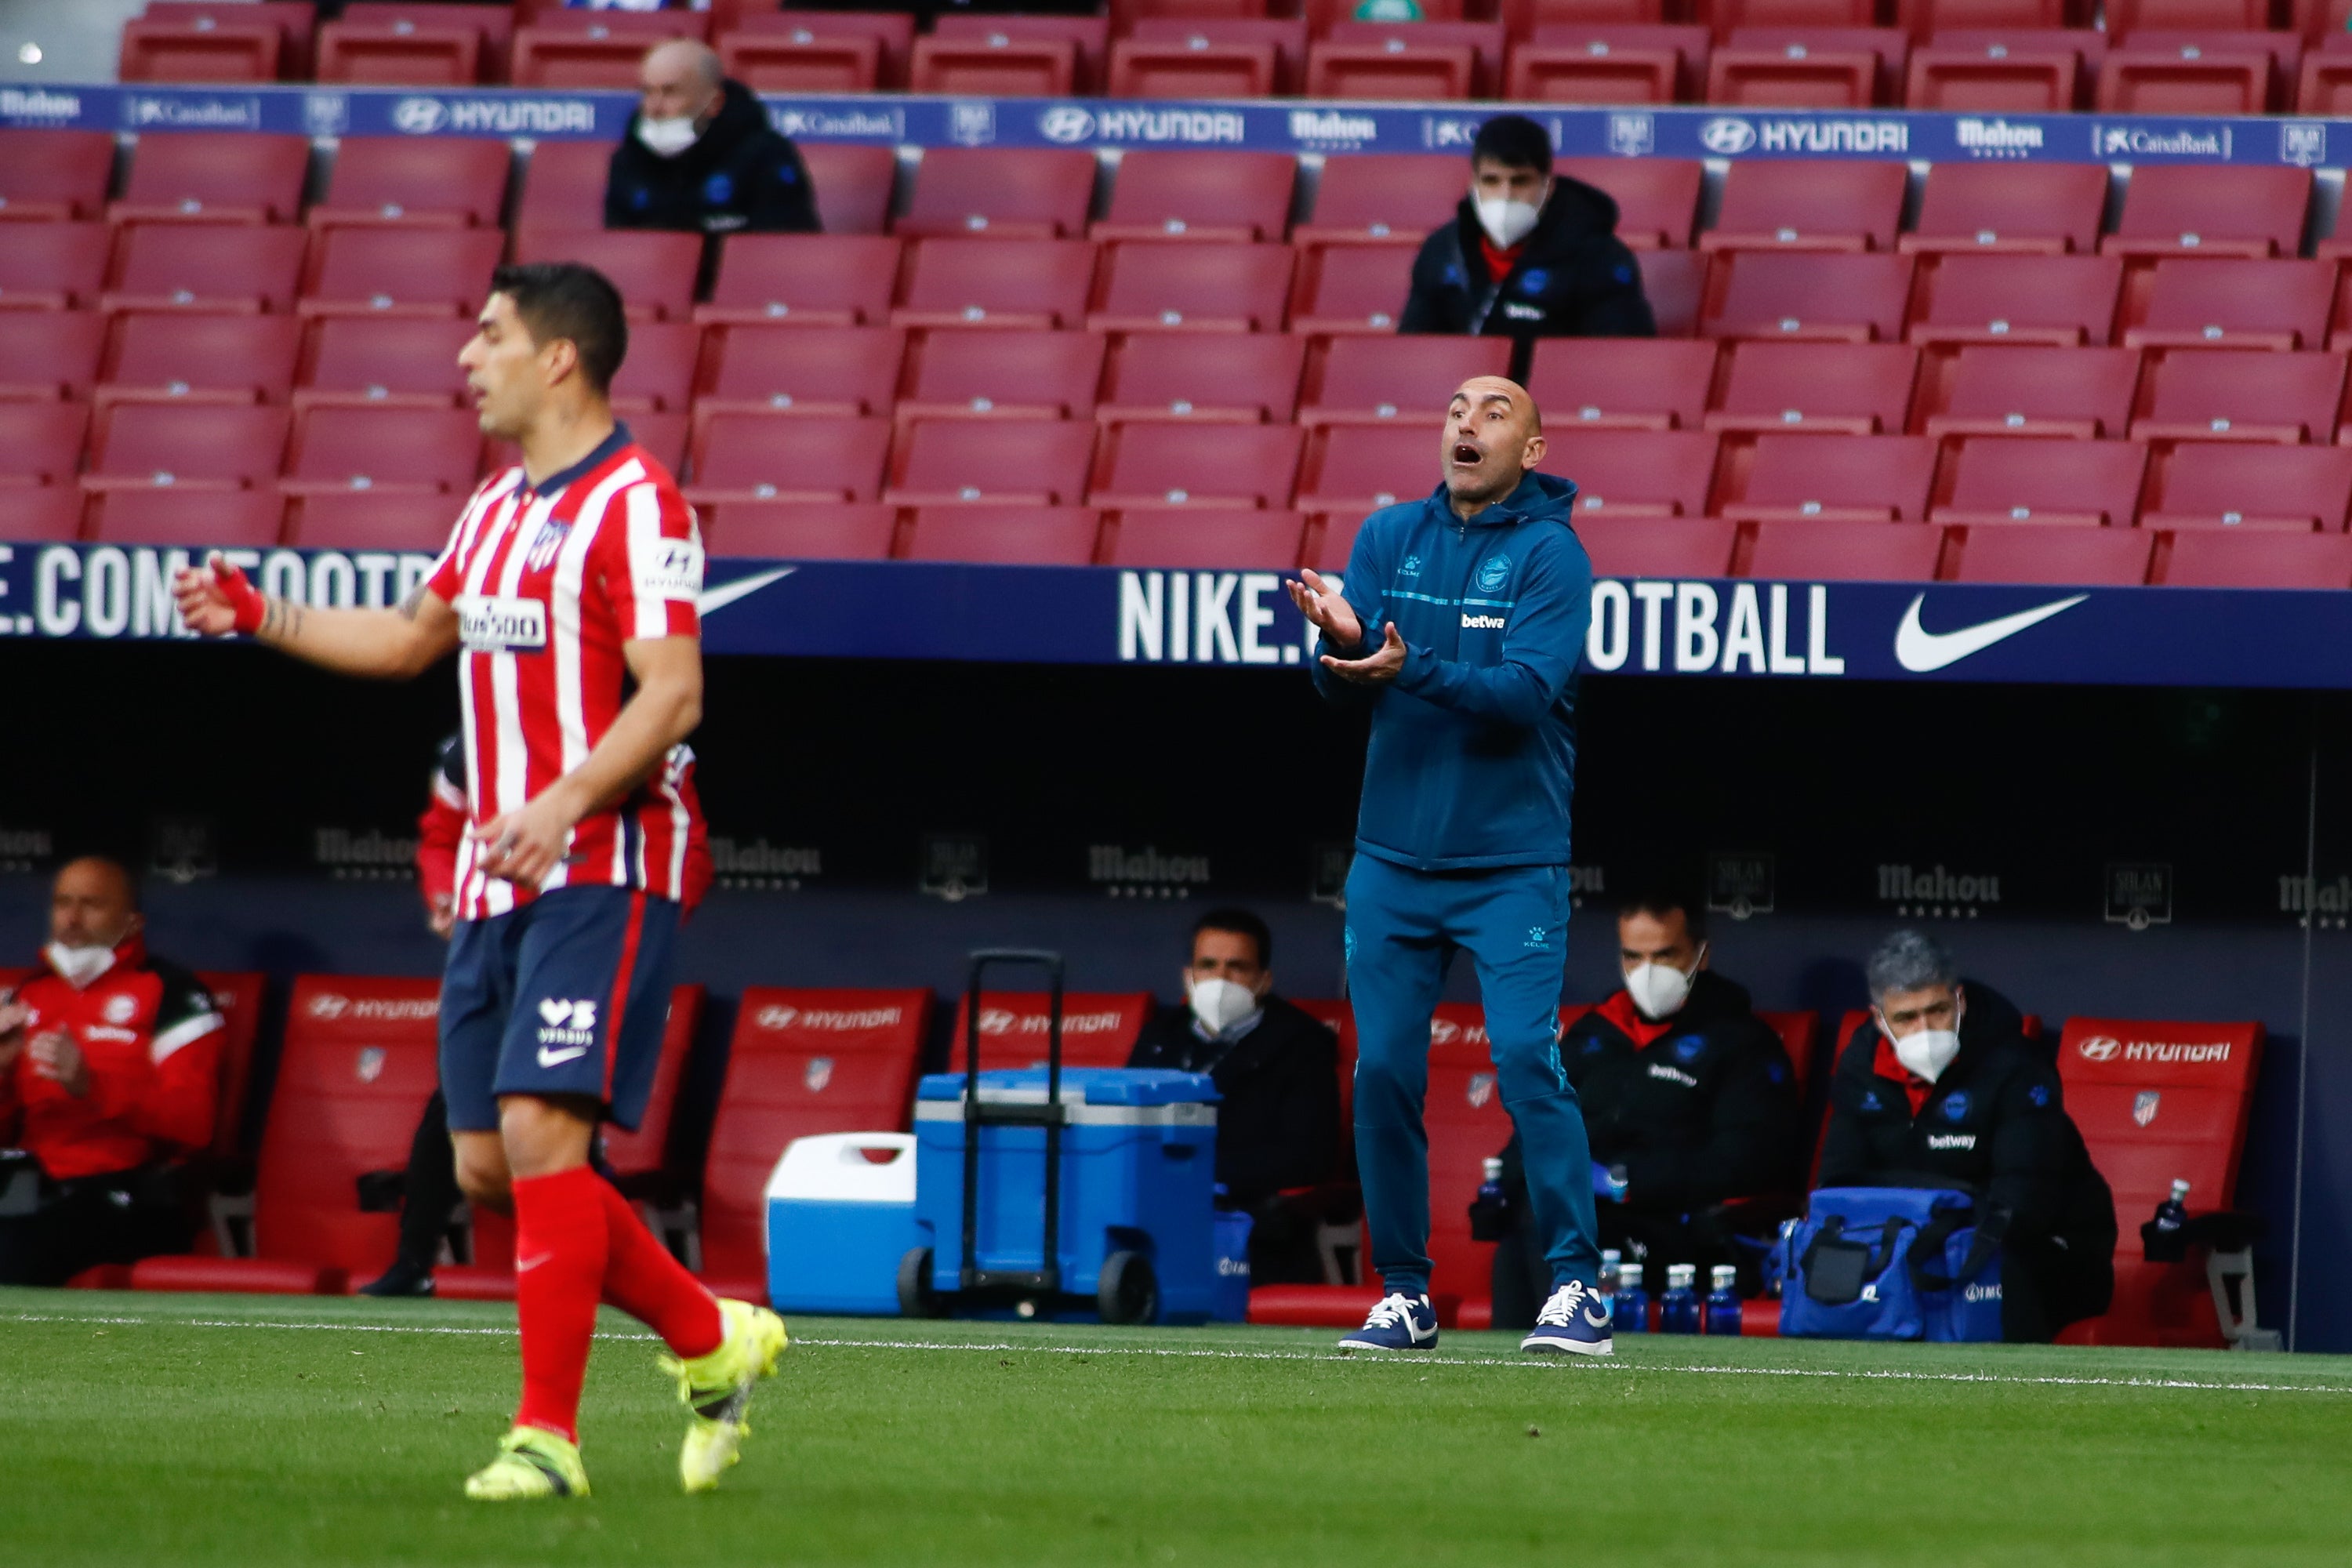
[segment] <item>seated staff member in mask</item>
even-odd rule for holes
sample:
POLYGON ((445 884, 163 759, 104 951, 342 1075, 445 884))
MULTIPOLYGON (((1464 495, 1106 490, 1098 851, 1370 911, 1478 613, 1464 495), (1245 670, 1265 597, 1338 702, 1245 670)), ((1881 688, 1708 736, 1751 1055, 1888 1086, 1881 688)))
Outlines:
POLYGON ((641 68, 641 100, 611 159, 604 210, 606 228, 704 232, 817 232, 821 226, 809 172, 793 143, 772 128, 760 102, 743 84, 724 79, 717 54, 700 42, 676 38, 650 49, 641 68))
POLYGON ((2105 1311, 2112 1295, 2116 1225, 2112 1196, 2064 1109, 2058 1074, 2028 1047, 2018 1011, 1988 985, 1961 982, 1951 953, 1931 937, 1907 929, 1892 933, 1869 957, 1866 974, 1874 1012, 1843 1048, 1834 1076, 1817 1185, 1958 1188, 1976 1194, 1979 1254, 2000 1247, 2003 1334, 2009 1341, 2044 1342, 2068 1323, 2105 1311))
MULTIPOLYGON (((1651 1278, 1661 1280, 1665 1264, 1735 1262, 1722 1224, 1707 1211, 1727 1199, 1790 1189, 1800 1110, 1790 1066, 1778 1035, 1754 1013, 1745 988, 1710 971, 1704 900, 1676 891, 1658 890, 1632 896, 1618 910, 1617 929, 1623 986, 1569 1026, 1560 1044, 1560 1060, 1583 1105, 1592 1154, 1592 1178, 1601 1245, 1648 1265, 1651 1278)), ((1497 1328, 1530 1326, 1550 1276, 1520 1224, 1498 1246, 1494 1264, 1495 1323, 1497 1328)), ((1524 1217, 1528 1201, 1517 1138, 1504 1150, 1505 1188, 1514 1216, 1524 1217)))
POLYGON ((1321 1215, 1314 1205, 1287 1202, 1281 1194, 1338 1180, 1345 1174, 1336 1038, 1331 1029, 1273 993, 1272 935, 1263 920, 1245 909, 1208 910, 1194 925, 1184 978, 1186 1004, 1160 1009, 1146 1023, 1128 1065, 1208 1073, 1222 1098, 1217 1107, 1216 1180, 1226 1191, 1221 1205, 1252 1213, 1251 1272, 1255 1282, 1318 1282, 1322 1277, 1314 1235, 1321 1215))
POLYGON ((1419 250, 1401 320, 1401 332, 1512 336, 1517 339, 1511 376, 1525 382, 1534 337, 1651 337, 1657 331, 1634 256, 1616 236, 1617 205, 1604 191, 1553 172, 1552 146, 1543 127, 1521 115, 1501 115, 1485 121, 1475 137, 1471 154, 1472 182, 1453 222, 1431 233, 1419 250))

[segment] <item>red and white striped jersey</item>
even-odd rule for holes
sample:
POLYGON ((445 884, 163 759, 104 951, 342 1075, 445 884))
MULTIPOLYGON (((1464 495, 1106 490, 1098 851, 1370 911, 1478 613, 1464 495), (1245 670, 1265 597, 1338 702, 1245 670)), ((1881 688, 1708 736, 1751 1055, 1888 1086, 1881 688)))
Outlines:
MULTIPOLYGON (((664 466, 632 441, 625 425, 582 461, 532 487, 518 465, 488 479, 471 499, 425 585, 451 605, 459 620, 462 730, 475 823, 515 810, 585 762, 622 710, 627 674, 622 648, 626 640, 699 636, 697 608, 705 560, 693 515, 664 466)), ((626 886, 674 900, 681 897, 697 806, 667 762, 630 799, 583 819, 572 831, 569 853, 539 889, 587 885, 626 886)), ((457 916, 463 921, 495 917, 531 899, 532 891, 480 870, 481 848, 469 837, 461 847, 457 871, 457 916)))

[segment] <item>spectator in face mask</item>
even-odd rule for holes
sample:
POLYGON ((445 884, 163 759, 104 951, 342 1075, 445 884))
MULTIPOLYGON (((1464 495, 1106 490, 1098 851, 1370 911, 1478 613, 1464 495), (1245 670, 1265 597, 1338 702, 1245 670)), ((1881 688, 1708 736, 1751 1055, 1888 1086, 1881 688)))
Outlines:
POLYGON ((1654 319, 1643 292, 1638 263, 1615 233, 1619 208, 1605 192, 1553 172, 1550 141, 1543 127, 1520 115, 1502 115, 1485 121, 1473 142, 1471 186, 1453 222, 1428 236, 1416 258, 1400 329, 1402 332, 1512 336, 1517 340, 1511 375, 1525 382, 1533 338, 1548 336, 1654 337, 1654 319))
MULTIPOLYGON (((1755 1015, 1745 988, 1709 971, 1704 901, 1676 893, 1637 894, 1620 909, 1617 923, 1622 987, 1568 1027, 1560 1044, 1560 1061, 1580 1100, 1592 1151, 1591 1176, 1601 1243, 1645 1264, 1659 1279, 1667 1264, 1732 1262, 1727 1225, 1716 1208, 1729 1199, 1790 1189, 1799 1105, 1790 1062, 1776 1033, 1755 1015)), ((1496 1248, 1494 1297, 1496 1327, 1531 1326, 1550 1276, 1520 1225, 1496 1248)), ((1524 1177, 1517 1139, 1504 1151, 1506 1192, 1516 1215, 1526 1212, 1524 1177)))
POLYGON ((641 69, 641 100, 612 157, 605 204, 606 227, 721 233, 736 231, 817 232, 821 227, 808 171, 793 143, 772 128, 764 110, 747 87, 723 78, 717 54, 700 42, 675 38, 648 52, 641 69))
POLYGON ((2018 1009, 1987 985, 1961 981, 1950 953, 1931 937, 1908 930, 1894 932, 1872 953, 1865 970, 1873 1012, 1843 1047, 1835 1070, 1817 1185, 1963 1189, 1977 1196, 1976 1248, 1965 1269, 2000 1248, 2004 1339, 2044 1342, 2067 1323, 2105 1311, 2112 1293, 2116 1225, 2112 1197, 2064 1109, 2059 1076, 2026 1043, 2018 1009))
POLYGON ((1252 1273, 1255 1282, 1316 1282, 1322 1278, 1314 1235, 1328 1195, 1308 1191, 1344 1174, 1336 1039, 1330 1029, 1273 993, 1272 935, 1262 919, 1244 909, 1209 910, 1194 926, 1184 979, 1185 1004, 1158 1010, 1139 1036, 1129 1066, 1208 1073, 1219 1090, 1216 1180, 1224 1191, 1222 1205, 1253 1214, 1252 1273))

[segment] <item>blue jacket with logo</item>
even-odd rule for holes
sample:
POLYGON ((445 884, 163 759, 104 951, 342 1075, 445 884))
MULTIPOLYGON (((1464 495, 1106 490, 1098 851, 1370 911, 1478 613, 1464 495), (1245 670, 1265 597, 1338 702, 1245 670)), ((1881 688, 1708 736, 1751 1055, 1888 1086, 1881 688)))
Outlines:
POLYGON ((1429 498, 1372 512, 1359 532, 1342 585, 1367 638, 1360 648, 1318 647, 1340 658, 1364 658, 1380 646, 1384 624, 1394 623, 1408 649, 1402 672, 1384 687, 1362 687, 1314 665, 1317 684, 1335 704, 1370 708, 1371 731, 1358 827, 1359 850, 1414 870, 1439 871, 1569 863, 1578 668, 1589 627, 1592 574, 1588 556, 1569 523, 1575 485, 1538 472, 1466 522, 1452 512, 1442 483, 1429 498))

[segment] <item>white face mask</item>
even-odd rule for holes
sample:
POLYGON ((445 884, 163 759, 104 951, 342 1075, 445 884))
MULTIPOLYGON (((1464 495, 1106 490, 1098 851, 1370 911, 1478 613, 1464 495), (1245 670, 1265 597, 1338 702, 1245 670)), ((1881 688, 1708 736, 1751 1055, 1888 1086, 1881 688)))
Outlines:
POLYGON ((85 989, 113 966, 116 955, 112 947, 106 945, 71 946, 53 942, 44 949, 45 955, 58 973, 78 990, 85 989))
POLYGON ((1879 1026, 1889 1037, 1897 1059, 1909 1073, 1928 1082, 1936 1082, 1958 1052, 1960 1042, 1957 1026, 1964 1015, 1964 1006, 1957 1013, 1953 1030, 1920 1028, 1897 1038, 1881 1016, 1879 1026))
POLYGON ((1478 219, 1487 237, 1497 248, 1507 249, 1517 245, 1531 232, 1538 220, 1541 205, 1503 197, 1474 197, 1478 219))
POLYGON ((1686 1003, 1706 949, 1702 944, 1689 972, 1646 961, 1625 973, 1625 986, 1638 1012, 1645 1018, 1656 1023, 1679 1012, 1686 1003))
POLYGON ((1219 1035, 1257 1015, 1261 1009, 1260 998, 1251 989, 1220 977, 1195 978, 1188 973, 1186 983, 1190 1007, 1202 1027, 1213 1035, 1219 1035))
POLYGON ((640 115, 635 134, 642 143, 658 156, 666 158, 675 157, 695 143, 699 134, 695 119, 684 116, 660 119, 649 118, 640 115))

